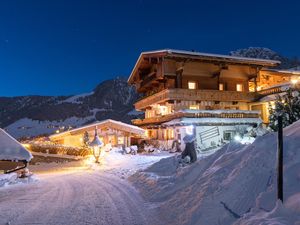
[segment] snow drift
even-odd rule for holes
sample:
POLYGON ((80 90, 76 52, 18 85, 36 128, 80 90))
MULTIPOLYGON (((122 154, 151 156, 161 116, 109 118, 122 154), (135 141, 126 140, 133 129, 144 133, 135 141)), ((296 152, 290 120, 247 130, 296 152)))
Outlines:
POLYGON ((159 202, 160 214, 161 219, 167 224, 203 224, 207 225, 224 224, 293 224, 300 219, 300 120, 284 130, 284 204, 276 203, 276 154, 277 150, 276 133, 270 133, 256 139, 252 145, 243 145, 236 143, 229 144, 212 155, 201 159, 191 166, 185 167, 180 167, 175 157, 164 159, 145 170, 137 173, 130 177, 130 181, 139 189, 144 198, 153 202, 159 202))
POLYGON ((25 148, 16 140, 7 133, 4 130, 0 129, 0 160, 9 160, 14 161, 25 160, 28 162, 31 160, 32 156, 30 152, 25 148))

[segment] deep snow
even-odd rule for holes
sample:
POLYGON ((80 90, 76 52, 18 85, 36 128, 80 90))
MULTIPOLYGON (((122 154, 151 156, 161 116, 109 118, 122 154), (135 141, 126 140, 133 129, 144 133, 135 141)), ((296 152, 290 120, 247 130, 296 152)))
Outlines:
POLYGON ((256 139, 253 144, 245 145, 234 143, 225 146, 213 154, 199 160, 193 165, 181 167, 175 157, 164 159, 144 170, 133 175, 129 179, 138 189, 144 198, 152 202, 159 203, 160 218, 167 224, 189 225, 200 224, 210 225, 225 224, 247 225, 262 224, 300 224, 300 120, 284 130, 284 204, 276 203, 276 133, 270 133, 256 139))
POLYGON ((100 164, 95 164, 93 157, 81 160, 65 163, 42 163, 38 165, 30 165, 30 170, 34 172, 36 177, 35 182, 28 182, 25 186, 26 180, 19 180, 16 174, 4 175, 0 175, 0 181, 5 183, 4 187, 0 185, 0 224, 23 224, 64 225, 73 224, 84 225, 88 224, 95 225, 127 225, 144 225, 151 224, 156 225, 161 223, 156 218, 156 208, 143 200, 135 189, 127 182, 126 177, 141 169, 143 169, 165 157, 170 155, 166 153, 162 153, 149 155, 122 155, 119 149, 115 149, 102 155, 102 159, 100 164))

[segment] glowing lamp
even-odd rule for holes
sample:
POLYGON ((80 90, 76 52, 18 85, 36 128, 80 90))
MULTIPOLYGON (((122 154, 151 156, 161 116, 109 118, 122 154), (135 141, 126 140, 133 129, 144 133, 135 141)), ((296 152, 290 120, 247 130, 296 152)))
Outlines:
POLYGON ((292 79, 291 82, 293 84, 297 84, 298 82, 298 80, 294 79, 292 79))
POLYGON ((240 142, 242 139, 240 135, 235 135, 234 140, 238 142, 240 142))
POLYGON ((291 83, 294 85, 298 83, 298 79, 293 78, 292 80, 291 78, 291 83))
POLYGON ((93 141, 89 143, 89 147, 91 148, 97 164, 98 162, 99 164, 99 158, 101 154, 102 146, 103 148, 103 143, 100 139, 97 133, 97 127, 95 130, 95 135, 93 141))
POLYGON ((195 134, 194 133, 194 126, 192 125, 188 126, 186 128, 186 134, 191 135, 195 134))

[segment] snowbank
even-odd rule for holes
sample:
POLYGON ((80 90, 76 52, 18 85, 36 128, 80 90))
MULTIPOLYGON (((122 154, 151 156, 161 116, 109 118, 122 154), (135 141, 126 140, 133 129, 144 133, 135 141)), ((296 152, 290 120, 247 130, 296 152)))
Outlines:
POLYGON ((186 167, 180 168, 175 157, 162 160, 145 170, 137 173, 128 179, 139 189, 141 194, 147 199, 154 202, 160 202, 160 216, 165 224, 203 224, 207 225, 228 224, 290 224, 300 220, 300 176, 300 120, 284 130, 284 205, 280 206, 276 201, 276 133, 270 133, 256 139, 253 144, 247 145, 232 143, 225 146, 215 153, 198 161, 193 165, 186 167))
POLYGON ((0 160, 9 160, 13 161, 26 160, 28 163, 32 158, 32 156, 30 152, 20 144, 20 143, 7 133, 4 130, 0 129, 0 160))
POLYGON ((16 173, 12 173, 8 174, 0 174, 0 188, 3 187, 5 187, 9 185, 16 184, 29 183, 36 182, 38 179, 33 175, 30 176, 26 178, 18 178, 18 174, 16 173))

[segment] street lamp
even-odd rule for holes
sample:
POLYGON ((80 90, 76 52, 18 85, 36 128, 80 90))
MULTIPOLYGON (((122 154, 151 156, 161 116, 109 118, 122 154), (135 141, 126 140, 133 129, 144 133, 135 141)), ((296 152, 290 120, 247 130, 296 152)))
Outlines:
POLYGON ((96 161, 94 162, 99 163, 99 159, 103 145, 103 143, 100 139, 97 133, 97 127, 95 130, 95 135, 93 141, 89 143, 89 147, 92 149, 93 153, 94 156, 96 161))
POLYGON ((277 198, 281 200, 282 203, 283 201, 283 130, 282 115, 278 115, 278 124, 277 149, 277 198))

